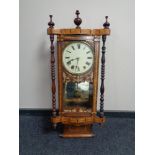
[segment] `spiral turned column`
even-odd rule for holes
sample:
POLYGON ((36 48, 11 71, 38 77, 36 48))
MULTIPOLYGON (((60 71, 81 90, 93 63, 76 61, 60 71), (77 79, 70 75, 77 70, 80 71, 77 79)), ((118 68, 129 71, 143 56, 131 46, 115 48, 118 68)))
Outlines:
MULTIPOLYGON (((50 35, 50 40, 51 44, 50 48, 51 52, 51 71, 52 85, 52 89, 51 87, 52 91, 52 116, 55 117, 56 117, 56 91, 55 76, 55 64, 54 49, 54 35, 52 35, 54 34, 50 35)), ((54 23, 52 20, 52 15, 50 15, 50 22, 48 23, 49 27, 53 29, 55 24, 54 23)))
MULTIPOLYGON (((105 45, 106 39, 106 35, 103 35, 102 37, 103 47, 102 45, 102 50, 101 65, 101 79, 100 94, 100 117, 104 117, 104 90, 105 92, 104 86, 105 72, 105 53, 106 49, 105 45)), ((106 18, 106 21, 103 25, 105 29, 109 29, 110 23, 108 21, 108 16, 104 17, 106 18)))
POLYGON ((106 36, 102 36, 102 41, 103 43, 102 50, 101 65, 101 79, 100 94, 100 117, 104 117, 104 86, 105 72, 105 51, 106 47, 105 46, 106 36))

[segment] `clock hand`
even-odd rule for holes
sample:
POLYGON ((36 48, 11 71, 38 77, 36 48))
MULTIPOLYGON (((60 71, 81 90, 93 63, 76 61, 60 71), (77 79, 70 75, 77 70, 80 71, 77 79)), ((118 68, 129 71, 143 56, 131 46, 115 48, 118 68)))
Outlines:
POLYGON ((77 58, 77 65, 78 67, 79 58, 77 58))
POLYGON ((68 65, 71 64, 71 61, 75 60, 73 59, 69 60, 67 63, 68 65))
POLYGON ((79 66, 78 67, 79 58, 78 56, 77 60, 77 64, 75 68, 75 73, 76 71, 76 70, 79 66))
POLYGON ((77 59, 78 62, 79 58, 80 57, 78 57, 73 60, 76 60, 77 59))
POLYGON ((67 64, 71 64, 69 63, 74 60, 79 59, 79 56, 78 58, 72 59, 67 62, 67 64))

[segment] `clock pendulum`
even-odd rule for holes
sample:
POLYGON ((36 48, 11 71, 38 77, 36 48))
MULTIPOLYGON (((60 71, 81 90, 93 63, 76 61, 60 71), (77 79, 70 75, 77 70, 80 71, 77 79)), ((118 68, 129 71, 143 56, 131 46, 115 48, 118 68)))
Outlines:
POLYGON ((52 15, 50 15, 50 22, 48 23, 49 27, 47 30, 47 33, 50 37, 51 47, 50 45, 51 55, 51 67, 52 89, 52 113, 51 122, 55 129, 58 123, 63 124, 63 131, 60 135, 61 137, 68 138, 89 137, 93 137, 92 126, 95 123, 105 123, 104 108, 104 84, 105 62, 105 52, 106 48, 105 46, 106 36, 110 34, 109 24, 108 20, 108 16, 105 17, 107 21, 103 24, 103 28, 97 29, 83 29, 80 27, 82 20, 79 16, 80 13, 77 9, 76 13, 76 17, 74 21, 76 28, 62 29, 55 29, 54 26, 55 25, 52 19, 52 15), (97 114, 97 107, 98 73, 99 64, 100 48, 100 36, 102 36, 102 43, 103 41, 101 60, 101 75, 100 98, 100 108, 99 117, 97 114), (56 91, 55 70, 55 55, 54 40, 54 36, 57 36, 57 59, 58 87, 58 91, 56 91), (56 112, 56 92, 58 92, 58 115, 56 112))

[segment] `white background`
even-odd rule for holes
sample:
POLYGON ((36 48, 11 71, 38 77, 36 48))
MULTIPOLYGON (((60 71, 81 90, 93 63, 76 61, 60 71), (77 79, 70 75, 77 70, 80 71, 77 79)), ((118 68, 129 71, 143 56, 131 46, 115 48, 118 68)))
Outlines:
MULTIPOLYGON (((51 108, 51 94, 50 87, 51 89, 50 68, 50 54, 49 49, 50 45, 49 36, 47 36, 47 30, 49 18, 49 13, 54 15, 55 28, 74 28, 75 26, 73 22, 75 15, 75 10, 79 9, 81 14, 80 15, 83 21, 81 27, 84 28, 101 28, 105 20, 105 16, 108 15, 111 29, 111 36, 107 37, 106 48, 107 46, 106 59, 105 88, 105 110, 123 110, 134 111, 134 99, 135 101, 134 93, 134 36, 134 1, 130 0, 98 0, 94 1, 86 0, 77 0, 79 1, 67 0, 63 5, 61 0, 20 0, 20 64, 20 108, 24 108, 47 109, 51 108)), ((98 98, 98 109, 99 107, 99 96, 98 98)), ((99 79, 99 86, 100 84, 100 77, 99 79)))

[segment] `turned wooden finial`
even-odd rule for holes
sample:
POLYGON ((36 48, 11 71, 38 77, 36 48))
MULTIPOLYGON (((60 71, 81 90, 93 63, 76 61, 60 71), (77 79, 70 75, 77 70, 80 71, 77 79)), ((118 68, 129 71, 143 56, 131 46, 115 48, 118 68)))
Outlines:
POLYGON ((105 16, 106 21, 103 25, 104 28, 109 29, 110 23, 108 21, 108 16, 105 16))
POLYGON ((48 24, 50 28, 54 28, 55 23, 52 21, 52 19, 53 15, 49 15, 50 19, 50 22, 48 24))
POLYGON ((80 28, 80 24, 82 23, 82 20, 79 16, 80 13, 79 10, 75 10, 77 11, 75 13, 77 17, 74 19, 74 22, 77 27, 75 28, 80 28))

